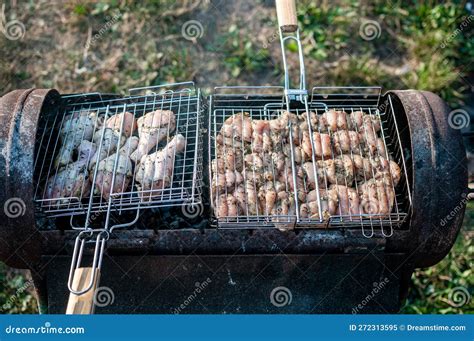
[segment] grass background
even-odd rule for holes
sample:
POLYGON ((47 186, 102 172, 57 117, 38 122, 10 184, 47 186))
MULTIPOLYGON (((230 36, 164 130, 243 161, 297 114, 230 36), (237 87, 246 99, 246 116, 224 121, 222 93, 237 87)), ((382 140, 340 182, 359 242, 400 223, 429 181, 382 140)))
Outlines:
MULTIPOLYGON (((169 0, 138 2, 118 0, 95 2, 73 1, 11 1, 6 4, 5 21, 17 19, 24 23, 26 30, 23 39, 11 41, 0 34, 0 93, 27 87, 53 87, 64 93, 96 91, 126 93, 128 88, 189 80, 194 80, 209 94, 216 85, 281 85, 283 80, 281 56, 273 1, 169 0), (183 38, 182 27, 190 20, 198 20, 203 28, 202 35, 190 40, 183 38)), ((470 105, 474 100, 474 20, 471 4, 465 1, 446 1, 441 4, 436 1, 318 1, 298 0, 298 15, 302 34, 308 87, 320 85, 380 85, 387 89, 402 89, 413 88, 433 91, 441 96, 454 108, 470 105), (375 39, 362 39, 361 28, 370 19, 378 25, 375 39)), ((447 257, 435 267, 414 272, 410 293, 402 312, 407 313, 474 313, 472 301, 458 308, 451 298, 452 288, 460 286, 472 291, 474 279, 473 264, 474 247, 472 243, 474 219, 474 205, 470 203, 464 225, 455 246, 447 257)), ((37 310, 27 274, 0 265, 0 309, 5 313, 33 313, 37 310)), ((290 69, 297 67, 297 53, 289 53, 290 69)), ((295 45, 288 48, 294 52, 295 45)))

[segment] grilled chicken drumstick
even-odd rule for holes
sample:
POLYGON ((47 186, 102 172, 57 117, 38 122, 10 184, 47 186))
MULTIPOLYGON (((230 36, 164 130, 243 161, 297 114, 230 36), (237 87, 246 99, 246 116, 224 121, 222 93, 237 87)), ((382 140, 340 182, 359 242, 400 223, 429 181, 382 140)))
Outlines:
POLYGON ((59 135, 61 142, 61 146, 55 161, 55 166, 59 168, 73 162, 73 153, 79 146, 83 140, 91 141, 94 133, 94 127, 97 121, 97 112, 82 111, 80 112, 66 116, 60 130, 59 135))
POLYGON ((177 133, 173 138, 163 149, 149 155, 142 156, 135 173, 137 185, 140 191, 145 191, 141 194, 145 198, 152 198, 153 194, 150 190, 160 190, 169 187, 172 181, 172 176, 176 154, 184 151, 186 145, 186 141, 183 135, 177 133))
POLYGON ((157 145, 176 129, 176 117, 172 110, 156 110, 146 114, 138 119, 137 122, 139 138, 139 143, 138 147, 134 153, 132 153, 131 158, 134 162, 138 162, 154 148, 157 145))
MULTIPOLYGON (((128 186, 132 176, 132 163, 130 159, 130 154, 138 147, 138 138, 134 136, 128 138, 124 145, 123 145, 119 151, 111 155, 100 161, 97 170, 97 174, 95 182, 95 194, 100 194, 105 200, 109 199, 111 194, 124 192, 128 186)), ((93 177, 94 169, 91 172, 91 177, 93 177)))
MULTIPOLYGON (((90 184, 87 170, 87 166, 91 156, 95 153, 96 145, 90 141, 82 140, 78 148, 78 161, 70 163, 49 178, 46 184, 45 199, 64 198, 69 198, 73 197, 78 198, 87 197, 90 193, 91 184, 90 184)), ((50 201, 53 205, 58 203, 58 201, 50 201)))

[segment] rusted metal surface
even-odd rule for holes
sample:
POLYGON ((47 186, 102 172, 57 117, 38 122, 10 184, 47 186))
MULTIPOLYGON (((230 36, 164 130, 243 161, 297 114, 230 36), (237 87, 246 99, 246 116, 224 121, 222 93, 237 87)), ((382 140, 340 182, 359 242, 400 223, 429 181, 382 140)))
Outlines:
POLYGON ((0 240, 2 244, 0 248, 0 259, 11 266, 19 268, 34 268, 41 256, 41 235, 35 227, 35 221, 33 199, 33 171, 37 124, 40 113, 44 106, 54 105, 59 96, 56 90, 40 89, 14 90, 0 98, 0 180, 1 184, 0 203, 2 207, 0 218, 0 240))
MULTIPOLYGON (((311 255, 293 255, 277 254, 218 256, 213 255, 175 256, 127 256, 105 257, 103 271, 101 275, 101 285, 114 292, 114 301, 96 308, 96 313, 161 313, 165 314, 214 313, 263 313, 267 314, 300 313, 396 313, 400 308, 401 288, 399 278, 403 277, 404 271, 399 265, 404 260, 397 254, 372 253, 368 254, 333 254, 315 253, 311 255), (362 307, 357 307, 376 286, 379 293, 362 307), (286 303, 275 297, 277 291, 281 294, 287 293, 286 303)), ((70 260, 69 256, 45 257, 44 261, 51 263, 47 274, 49 313, 63 313, 67 303, 68 291, 64 284, 67 279, 70 260)))
MULTIPOLYGON (((277 254, 283 252, 287 254, 313 254, 317 252, 348 253, 364 253, 383 250, 386 240, 380 236, 376 238, 364 238, 359 231, 348 231, 344 232, 335 230, 308 230, 296 232, 283 232, 276 230, 256 230, 252 232, 247 230, 223 230, 207 229, 202 231, 196 230, 179 230, 157 231, 151 230, 115 231, 107 245, 107 253, 112 254, 151 254, 174 255, 207 254, 223 255, 244 254, 266 254, 273 253, 277 254)), ((43 231, 43 237, 47 242, 43 254, 53 255, 59 252, 70 253, 72 248, 76 233, 72 231, 43 231), (63 245, 68 245, 64 249, 63 245)))
MULTIPOLYGON (((423 267, 432 266, 444 258, 451 248, 461 227, 467 200, 467 161, 460 131, 452 128, 449 124, 448 116, 451 111, 443 100, 433 93, 422 91, 406 90, 408 91, 392 91, 387 94, 392 96, 394 108, 397 115, 406 115, 407 127, 401 127, 410 139, 409 158, 412 188, 413 209, 410 224, 410 250, 408 254, 415 267, 423 267)), ((400 246, 389 238, 387 242, 387 250, 397 250, 400 246)), ((404 120, 401 116, 400 123, 404 120)))

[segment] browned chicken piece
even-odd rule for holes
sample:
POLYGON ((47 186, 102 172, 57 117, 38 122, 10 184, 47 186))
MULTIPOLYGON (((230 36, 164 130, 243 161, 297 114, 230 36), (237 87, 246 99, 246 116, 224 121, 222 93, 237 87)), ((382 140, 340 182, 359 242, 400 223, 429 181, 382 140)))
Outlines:
POLYGON ((213 173, 213 178, 211 182, 211 189, 214 196, 218 195, 219 194, 224 193, 227 187, 226 184, 226 177, 224 173, 213 173))
POLYGON ((138 162, 163 140, 165 139, 173 133, 176 127, 176 117, 172 110, 156 110, 146 114, 138 119, 137 121, 139 140, 139 144, 137 149, 131 156, 132 161, 138 162))
POLYGON ((304 201, 306 194, 304 190, 305 187, 304 182, 305 172, 301 166, 295 166, 296 174, 295 179, 293 177, 292 167, 288 166, 279 176, 278 181, 285 184, 290 192, 295 192, 295 187, 294 183, 296 178, 296 186, 299 200, 304 201))
POLYGON ((360 205, 359 196, 356 190, 353 188, 341 185, 331 185, 330 188, 335 190, 337 194, 339 206, 338 204, 338 214, 344 216, 360 215, 360 205))
POLYGON ((93 138, 94 142, 97 146, 97 150, 91 159, 89 166, 89 170, 92 170, 97 163, 103 160, 117 151, 117 149, 120 149, 125 142, 127 138, 123 135, 121 136, 116 132, 110 128, 103 128, 95 132, 93 138))
POLYGON ((247 213, 247 196, 244 184, 239 184, 241 185, 238 185, 233 193, 233 195, 235 198, 239 207, 239 211, 246 215, 247 213))
POLYGON ((340 130, 345 130, 348 128, 347 119, 347 115, 344 111, 330 110, 323 113, 319 119, 319 125, 322 131, 326 132, 327 131, 334 132, 339 129, 340 130))
POLYGON ((224 173, 225 171, 225 163, 223 158, 221 157, 217 157, 211 161, 211 169, 213 174, 220 173, 224 173))
POLYGON ((286 164, 285 159, 291 157, 290 151, 288 149, 288 154, 280 152, 273 152, 271 156, 273 166, 276 172, 277 173, 281 173, 281 172, 284 168, 286 164))
POLYGON ((94 133, 94 129, 97 122, 98 117, 96 112, 82 111, 77 113, 71 114, 65 117, 59 132, 59 137, 61 144, 55 162, 55 167, 59 168, 72 162, 74 153, 83 140, 91 141, 94 133))
POLYGON ((348 116, 348 127, 353 130, 360 132, 365 127, 373 129, 375 133, 379 132, 381 128, 379 116, 375 115, 367 114, 361 111, 356 111, 349 115, 348 116))
POLYGON ((86 140, 82 140, 77 150, 78 154, 78 161, 86 163, 86 167, 88 165, 96 151, 97 147, 95 143, 86 140))
POLYGON ((216 153, 220 155, 227 153, 228 151, 235 150, 242 150, 245 144, 241 141, 236 140, 232 138, 224 137, 220 134, 217 134, 216 139, 217 144, 216 147, 216 153))
POLYGON ((225 153, 218 153, 216 157, 216 161, 210 161, 215 164, 212 166, 217 169, 221 172, 224 172, 225 169, 229 169, 233 170, 242 171, 244 161, 243 157, 243 153, 239 150, 226 149, 225 153))
POLYGON ((388 160, 384 158, 380 157, 372 160, 372 166, 375 170, 375 174, 374 178, 379 179, 383 181, 387 184, 391 185, 393 180, 393 186, 397 186, 400 180, 401 176, 401 170, 397 163, 392 160, 388 160))
POLYGON ((377 151, 377 142, 378 136, 370 126, 372 124, 369 124, 362 127, 359 133, 359 138, 362 143, 363 148, 362 148, 365 155, 370 156, 374 156, 377 151))
POLYGON ((282 231, 286 231, 290 230, 294 228, 294 218, 292 222, 291 216, 296 216, 296 206, 293 197, 288 195, 288 193, 284 192, 279 192, 277 195, 277 201, 271 213, 272 218, 272 222, 276 223, 276 228, 282 231))
MULTIPOLYGON (((303 159, 306 160, 311 160, 312 156, 312 148, 309 131, 306 131, 302 133, 302 135, 301 150, 303 154, 303 159)), ((317 150, 316 146, 315 145, 315 150, 317 150)))
POLYGON ((386 157, 387 154, 386 153, 385 144, 382 138, 378 138, 377 141, 377 151, 379 156, 386 157))
POLYGON ((298 119, 297 115, 294 114, 284 110, 278 118, 271 120, 268 121, 269 127, 272 133, 276 134, 277 135, 288 135, 288 128, 291 122, 291 125, 297 125, 298 123, 298 119))
POLYGON ((350 152, 351 148, 351 143, 349 135, 349 132, 346 130, 341 130, 334 132, 332 136, 333 144, 335 151, 336 154, 341 153, 346 153, 350 152))
POLYGON ((228 194, 226 198, 227 210, 227 215, 230 217, 237 217, 239 214, 239 208, 237 200, 233 195, 229 194, 228 194))
MULTIPOLYGON (((333 189, 326 190, 321 188, 319 192, 320 193, 321 211, 323 220, 326 220, 337 213, 338 199, 337 192, 333 189)), ((300 217, 307 218, 320 219, 319 212, 319 205, 317 199, 317 194, 315 190, 308 193, 306 202, 300 205, 300 217)))
POLYGON ((253 120, 252 123, 253 132, 252 135, 251 148, 252 152, 256 153, 260 153, 266 150, 271 150, 271 146, 270 127, 269 121, 265 120, 253 120))
POLYGON ((247 196, 248 211, 250 215, 257 215, 257 213, 261 214, 261 211, 259 207, 257 192, 257 187, 255 182, 251 179, 247 179, 245 183, 245 189, 247 196))
POLYGON ((360 209, 362 213, 368 214, 375 215, 375 217, 384 217, 388 215, 391 211, 394 203, 395 194, 392 188, 383 181, 375 179, 371 179, 359 186, 360 204, 360 209))
POLYGON ((242 112, 233 115, 227 118, 224 122, 219 133, 223 136, 232 140, 239 141, 251 142, 253 133, 252 120, 248 112, 242 112))
MULTIPOLYGON (((78 161, 70 163, 48 179, 46 184, 44 199, 67 198, 78 198, 80 199, 89 196, 91 186, 87 170, 87 166, 91 156, 95 153, 95 144, 89 141, 82 140, 78 148, 78 161)), ((55 205, 59 203, 67 203, 69 199, 55 201, 55 200, 50 201, 51 205, 55 205)))
POLYGON ((304 173, 308 189, 312 190, 316 188, 316 177, 317 175, 319 187, 324 186, 325 186, 325 164, 323 161, 319 161, 315 167, 312 162, 307 162, 302 165, 302 169, 304 170, 304 173))
POLYGON ((169 187, 171 184, 176 154, 184 152, 186 141, 183 135, 177 133, 173 138, 163 149, 149 155, 144 155, 141 160, 136 169, 136 176, 137 186, 140 190, 145 191, 142 196, 145 198, 153 196, 152 190, 160 190, 169 187))
MULTIPOLYGON (((332 154, 331 143, 331 139, 329 134, 320 133, 315 131, 313 134, 314 152, 317 159, 327 159, 331 158, 332 154)), ((302 148, 305 157, 303 158, 311 160, 312 158, 312 151, 313 151, 310 138, 309 133, 305 132, 303 133, 302 148)))
POLYGON ((351 130, 359 131, 363 125, 364 121, 364 118, 365 114, 361 111, 356 111, 348 115, 348 119, 349 127, 351 130))
POLYGON ((305 137, 304 134, 309 137, 310 128, 308 122, 308 117, 309 115, 309 120, 312 129, 317 129, 318 125, 318 119, 316 113, 312 112, 306 113, 306 112, 298 115, 292 114, 293 115, 291 120, 289 120, 291 123, 291 127, 293 146, 297 147, 301 146, 305 137))
POLYGON ((378 116, 374 114, 366 114, 364 117, 364 123, 367 124, 371 124, 374 131, 377 133, 381 130, 381 125, 379 116, 378 116))
POLYGON ((284 183, 280 181, 276 180, 275 182, 274 180, 274 186, 277 193, 283 192, 287 192, 288 188, 287 189, 286 183, 284 183))
POLYGON ((356 189, 352 188, 347 188, 349 200, 349 204, 350 214, 353 215, 359 215, 362 213, 360 209, 360 200, 359 195, 356 189))
POLYGON ((333 143, 336 153, 360 153, 360 142, 359 135, 356 131, 339 130, 334 133, 332 137, 333 139, 333 143))
POLYGON ((332 184, 344 184, 351 185, 354 178, 354 167, 352 161, 349 156, 343 154, 342 156, 333 160, 324 160, 317 161, 316 167, 313 168, 313 164, 309 161, 302 166, 305 172, 306 178, 310 190, 315 188, 314 168, 316 168, 319 186, 324 186, 328 182, 332 184))
POLYGON ((318 115, 314 112, 306 112, 299 115, 302 117, 302 121, 306 124, 302 125, 300 123, 300 129, 307 129, 308 125, 308 114, 309 116, 309 121, 311 124, 311 126, 312 130, 317 129, 318 125, 318 115))
POLYGON ((348 131, 350 143, 350 151, 355 154, 359 154, 361 149, 361 144, 360 140, 359 135, 357 132, 353 131, 348 131))
POLYGON ((342 155, 334 160, 335 168, 335 180, 328 177, 329 181, 333 184, 345 185, 350 187, 354 180, 354 166, 351 158, 347 155, 342 155))
POLYGON ((243 174, 244 176, 244 180, 246 181, 250 181, 255 184, 255 185, 258 189, 265 181, 265 180, 264 176, 262 172, 256 172, 252 170, 248 169, 246 169, 243 174))
POLYGON ((216 217, 219 218, 223 218, 228 216, 227 194, 221 194, 216 198, 214 206, 215 210, 216 217))
MULTIPOLYGON (((130 158, 131 153, 136 150, 139 142, 137 137, 131 136, 127 140, 123 147, 117 152, 100 161, 97 169, 94 193, 98 195, 100 194, 106 201, 114 194, 121 193, 127 190, 133 174, 133 167, 130 158)), ((92 178, 95 172, 91 170, 91 176, 92 178)))
POLYGON ((237 171, 227 170, 223 173, 214 173, 214 177, 212 183, 213 191, 219 193, 225 191, 226 187, 231 192, 236 186, 240 185, 243 181, 243 177, 241 173, 237 171))
POLYGON ((260 172, 263 171, 264 166, 262 158, 258 155, 262 155, 258 153, 251 153, 253 154, 249 154, 245 155, 245 166, 247 170, 251 170, 256 172, 260 172))
POLYGON ((259 189, 258 193, 259 205, 259 211, 266 215, 270 215, 273 208, 274 207, 277 195, 272 182, 267 182, 259 189))
MULTIPOLYGON (((89 196, 91 184, 90 184, 85 162, 76 161, 69 164, 65 167, 49 178, 46 184, 46 188, 44 197, 45 199, 68 198, 81 198, 89 196)), ((50 201, 51 205, 55 205, 59 203, 65 204, 69 201, 67 200, 54 200, 50 201)))
POLYGON ((365 158, 357 154, 355 154, 351 156, 353 161, 355 172, 355 177, 356 181, 365 181, 373 177, 373 173, 372 166, 371 162, 369 158, 365 158))
POLYGON ((129 112, 121 112, 123 113, 116 114, 107 119, 106 123, 106 127, 111 129, 119 134, 122 130, 122 134, 126 136, 127 138, 131 136, 137 129, 137 124, 135 118, 133 114, 129 112))

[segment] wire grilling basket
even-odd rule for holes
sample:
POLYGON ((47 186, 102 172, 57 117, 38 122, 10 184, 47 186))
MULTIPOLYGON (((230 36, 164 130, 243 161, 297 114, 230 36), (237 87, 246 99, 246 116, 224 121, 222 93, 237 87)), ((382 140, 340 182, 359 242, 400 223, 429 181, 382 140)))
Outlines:
POLYGON ((200 92, 194 88, 194 83, 180 83, 182 84, 132 89, 128 97, 119 97, 111 95, 93 94, 70 95, 62 98, 64 104, 55 114, 45 118, 39 143, 40 150, 35 161, 39 180, 35 192, 35 199, 41 211, 51 216, 87 215, 89 217, 92 213, 112 211, 118 212, 157 207, 175 206, 200 203, 202 188, 202 138, 198 132, 201 126, 200 117, 200 92), (133 156, 133 150, 140 146, 140 137, 133 137, 140 134, 140 128, 133 124, 127 126, 127 120, 136 119, 140 123, 140 118, 147 114, 154 116, 155 121, 162 125, 157 136, 149 135, 154 139, 149 154, 165 149, 178 137, 184 140, 182 148, 170 148, 169 157, 163 159, 164 167, 169 172, 167 181, 158 181, 150 183, 145 177, 151 176, 135 169, 124 169, 122 157, 117 151, 121 150, 129 157, 133 156), (105 164, 108 176, 104 178, 101 160, 108 160, 105 164), (80 128, 68 129, 71 122, 78 124, 80 128), (129 181, 118 178, 124 173, 129 181), (77 146, 79 151, 77 156, 72 148, 77 146), (80 164, 81 157, 88 161, 80 164), (121 135, 121 141, 114 140, 121 135), (108 180, 111 186, 104 186, 108 180), (84 143, 91 139, 92 143, 84 143), (67 147, 70 140, 71 148, 67 147))
POLYGON ((370 237, 374 234, 374 226, 380 226, 383 236, 391 236, 395 227, 399 227, 405 220, 411 206, 411 200, 405 162, 391 100, 380 104, 380 87, 314 87, 310 98, 306 89, 304 63, 294 2, 279 0, 277 6, 285 76, 285 87, 217 87, 211 97, 209 112, 209 129, 210 189, 215 222, 218 227, 235 228, 276 227, 283 230, 299 227, 362 227, 363 236, 370 237), (291 40, 298 46, 300 70, 298 88, 291 88, 284 45, 291 40))
POLYGON ((202 112, 200 91, 191 82, 131 89, 129 96, 123 97, 115 95, 95 93, 63 96, 56 112, 43 115, 39 131, 36 157, 34 165, 37 182, 35 190, 35 200, 38 210, 50 217, 70 216, 71 227, 79 231, 75 242, 68 284, 71 293, 67 313, 92 312, 93 308, 86 293, 92 292, 98 284, 101 265, 106 243, 114 229, 132 226, 138 221, 141 211, 151 208, 181 206, 194 207, 201 204, 202 188, 202 149, 201 120, 202 112), (91 267, 81 267, 85 246, 90 243, 94 246, 93 258, 91 267), (99 215, 105 215, 105 219, 97 219, 99 215))

